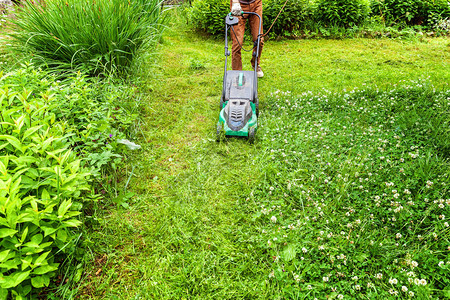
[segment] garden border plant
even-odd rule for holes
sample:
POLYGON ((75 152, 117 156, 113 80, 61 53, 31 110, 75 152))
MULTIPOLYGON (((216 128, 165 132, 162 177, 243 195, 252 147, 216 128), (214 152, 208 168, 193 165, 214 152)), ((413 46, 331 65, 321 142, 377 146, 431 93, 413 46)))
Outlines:
MULTIPOLYGON (((126 102, 122 105, 117 101, 128 93, 134 93, 134 88, 102 88, 102 82, 94 86, 88 82, 87 77, 79 74, 59 82, 49 73, 26 64, 17 70, 4 75, 0 72, 0 99, 1 125, 0 146, 2 153, 0 160, 0 262, 0 295, 3 300, 9 294, 19 298, 30 294, 33 288, 37 289, 49 286, 51 279, 61 272, 59 268, 67 256, 80 258, 79 243, 82 212, 93 206, 94 200, 98 202, 101 190, 96 182, 118 180, 126 148, 117 141, 125 138, 138 114, 130 114, 126 102)), ((108 190, 108 184, 102 184, 104 190, 108 190)))
POLYGON ((107 0, 90 1, 86 0, 60 0, 50 1, 43 4, 36 4, 32 1, 26 0, 23 5, 17 12, 17 17, 15 21, 15 32, 11 34, 15 42, 15 48, 18 53, 30 53, 31 60, 38 65, 43 65, 56 70, 66 71, 79 70, 92 75, 120 73, 128 72, 133 60, 141 51, 153 47, 159 39, 163 26, 163 19, 160 0, 137 0, 133 1, 107 0))
MULTIPOLYGON (((450 19, 450 3, 444 0, 357 0, 353 1, 333 0, 290 0, 274 26, 269 36, 275 36, 311 38, 324 37, 338 38, 359 36, 376 37, 382 36, 395 37, 401 37, 415 35, 427 31, 434 35, 446 35, 450 33, 448 23, 450 19)), ((194 0, 191 8, 186 8, 188 12, 190 23, 195 29, 205 32, 214 36, 220 36, 223 32, 223 18, 229 11, 229 2, 222 0, 207 1, 203 0, 194 0)), ((284 0, 263 0, 264 22, 267 26, 272 23, 284 3, 284 0)))

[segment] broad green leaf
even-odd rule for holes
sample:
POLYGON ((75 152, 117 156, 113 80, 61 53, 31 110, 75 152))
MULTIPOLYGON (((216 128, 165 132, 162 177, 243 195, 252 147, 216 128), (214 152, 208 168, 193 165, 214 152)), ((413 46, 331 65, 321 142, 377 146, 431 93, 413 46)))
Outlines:
POLYGON ((40 267, 39 267, 33 270, 32 274, 39 275, 45 274, 51 272, 52 272, 58 269, 58 267, 54 265, 45 265, 40 267))
POLYGON ((57 228, 47 227, 41 227, 41 228, 44 232, 44 237, 48 236, 56 232, 57 230, 57 228))
POLYGON ((7 172, 7 166, 5 166, 5 165, 1 160, 0 163, 0 173, 4 176, 6 176, 7 172))
POLYGON ((41 234, 37 234, 35 235, 31 238, 32 243, 33 242, 39 244, 41 243, 43 239, 43 235, 41 234))
POLYGON ((66 242, 67 238, 68 237, 65 229, 61 229, 57 231, 57 238, 59 241, 66 242))
POLYGON ((9 289, 15 287, 28 278, 30 271, 23 272, 17 271, 12 274, 13 275, 5 276, 4 275, 4 280, 0 285, 3 288, 9 289))
POLYGON ((16 272, 14 275, 14 287, 18 285, 28 278, 30 271, 26 271, 24 272, 16 272))
POLYGON ((365 253, 360 253, 360 254, 356 256, 356 258, 359 262, 363 262, 365 260, 369 257, 369 255, 365 253))
POLYGON ((283 255, 283 259, 287 262, 288 262, 295 258, 296 254, 296 248, 294 244, 291 244, 286 247, 285 248, 282 254, 283 255))
POLYGON ((42 264, 50 253, 52 251, 47 251, 49 252, 46 252, 42 254, 38 257, 34 263, 37 266, 43 265, 42 264))
POLYGON ((50 195, 46 189, 43 189, 41 195, 41 199, 43 200, 47 200, 51 199, 50 196, 50 195))
POLYGON ((16 179, 13 183, 12 181, 9 191, 10 194, 14 193, 19 190, 19 188, 21 181, 21 177, 18 177, 17 180, 16 179))
POLYGON ((0 230, 0 238, 4 238, 8 236, 11 237, 19 231, 13 229, 7 228, 3 228, 1 229, 0 230))
POLYGON ((55 138, 51 137, 49 138, 43 142, 42 141, 42 146, 41 148, 44 152, 48 147, 54 140, 54 139, 55 138))
POLYGON ((30 204, 32 208, 35 212, 38 212, 38 205, 35 199, 32 199, 30 202, 30 204))
POLYGON ((22 271, 26 269, 31 265, 33 258, 32 256, 28 256, 24 257, 21 261, 22 261, 22 271))
POLYGON ((66 220, 62 222, 65 226, 70 227, 77 227, 81 225, 82 223, 81 221, 74 219, 68 219, 70 220, 66 220))
POLYGON ((26 237, 27 237, 28 231, 28 227, 26 227, 22 234, 20 241, 21 242, 23 243, 24 242, 26 237))
POLYGON ((0 263, 4 262, 7 258, 10 251, 11 250, 6 250, 1 252, 0 253, 0 263))
POLYGON ((3 263, 0 263, 0 268, 4 268, 8 270, 17 269, 19 264, 20 264, 20 260, 18 259, 10 259, 3 263))
POLYGON ((15 124, 17 129, 17 133, 20 133, 20 131, 24 124, 24 120, 26 116, 27 115, 22 114, 16 121, 15 119, 15 124))
POLYGON ((35 126, 27 129, 24 133, 22 137, 22 141, 23 141, 28 137, 33 134, 43 126, 44 125, 38 125, 40 126, 35 126))
POLYGON ((58 217, 61 218, 65 215, 69 208, 71 207, 72 203, 70 200, 67 200, 63 201, 58 209, 58 217))
POLYGON ((44 276, 35 276, 37 277, 32 277, 31 279, 31 283, 34 288, 41 288, 45 286, 45 281, 43 277, 44 276))
POLYGON ((6 135, 0 135, 0 139, 4 139, 6 140, 18 150, 22 153, 23 153, 23 150, 21 142, 15 137, 14 136, 6 135))

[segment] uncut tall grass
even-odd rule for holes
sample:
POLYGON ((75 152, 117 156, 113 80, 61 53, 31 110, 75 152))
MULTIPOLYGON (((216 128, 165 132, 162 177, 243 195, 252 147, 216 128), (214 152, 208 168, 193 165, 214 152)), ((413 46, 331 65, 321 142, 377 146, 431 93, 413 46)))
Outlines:
POLYGON ((127 71, 136 55, 143 48, 152 46, 161 34, 163 20, 160 0, 50 0, 43 4, 35 4, 27 0, 18 13, 17 20, 15 21, 16 29, 12 35, 15 41, 17 50, 31 52, 33 60, 37 63, 63 71, 74 70, 83 70, 92 75, 107 74, 127 71))

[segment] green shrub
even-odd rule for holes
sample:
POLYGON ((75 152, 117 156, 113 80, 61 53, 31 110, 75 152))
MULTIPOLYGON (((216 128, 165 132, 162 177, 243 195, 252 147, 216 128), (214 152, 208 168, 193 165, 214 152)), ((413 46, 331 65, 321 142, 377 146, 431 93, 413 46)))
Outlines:
MULTIPOLYGON (((312 4, 310 0, 289 0, 287 4, 272 28, 270 33, 283 36, 289 36, 296 33, 307 26, 308 21, 313 17, 312 4)), ((285 0, 268 0, 263 2, 264 29, 268 30, 270 25, 272 24, 285 2, 285 0)))
POLYGON ((317 21, 324 25, 328 26, 351 27, 357 25, 359 25, 365 21, 368 16, 370 11, 370 7, 368 2, 364 0, 319 0, 317 3, 316 13, 316 17, 317 21))
MULTIPOLYGON (((224 34, 225 25, 224 24, 224 18, 230 11, 230 2, 226 0, 214 0, 210 1, 202 0, 195 0, 189 11, 189 19, 194 28, 201 30, 210 34, 219 36, 224 34)), ((290 36, 294 32, 301 29, 312 13, 311 9, 310 0, 290 0, 274 25, 271 31, 272 34, 290 36)), ((275 19, 286 0, 268 0, 263 2, 263 23, 265 29, 268 30, 270 26, 275 19)))
POLYGON ((450 17, 450 3, 446 0, 374 0, 371 5, 372 9, 372 14, 381 16, 387 23, 392 24, 415 25, 423 25, 428 26, 433 25, 440 20, 450 17))
POLYGON ((148 46, 157 39, 161 26, 160 0, 143 1, 99 0, 94 1, 84 0, 59 0, 49 1, 42 5, 35 5, 29 0, 24 3, 24 7, 19 9, 16 23, 17 29, 13 36, 20 51, 30 51, 34 62, 46 65, 51 68, 66 70, 76 69, 83 70, 91 74, 110 73, 117 71, 126 71, 139 50, 148 46))
POLYGON ((82 167, 81 159, 71 150, 68 137, 70 130, 62 123, 57 121, 57 104, 53 95, 57 91, 45 90, 52 84, 32 69, 22 69, 17 72, 3 76, 0 80, 0 104, 1 124, 0 147, 2 151, 0 157, 0 297, 5 298, 9 294, 19 296, 28 295, 33 288, 41 288, 48 285, 58 269, 60 262, 59 256, 72 250, 79 236, 75 228, 82 224, 77 217, 81 212, 82 204, 82 192, 90 189, 88 182, 91 176, 87 169, 82 167), (22 84, 30 80, 34 83, 26 89, 22 89, 22 84))
POLYGON ((195 28, 203 31, 213 35, 224 35, 225 25, 224 21, 225 17, 230 11, 230 2, 227 0, 197 0, 192 3, 192 6, 189 10, 189 18, 190 22, 195 28))
MULTIPOLYGON (((0 300, 5 293, 28 295, 32 289, 49 285, 50 280, 56 273, 64 255, 72 255, 76 250, 75 243, 81 234, 75 230, 81 223, 77 218, 83 207, 90 203, 90 196, 83 191, 93 190, 93 182, 107 181, 110 173, 119 168, 118 164, 122 163, 125 147, 116 141, 123 138, 136 117, 126 106, 127 101, 120 97, 133 99, 133 89, 112 85, 94 84, 87 82, 87 77, 79 74, 60 83, 52 76, 31 66, 26 66, 4 76, 0 72, 0 150, 0 243, 0 300)), ((101 189, 106 189, 106 183, 101 189)))

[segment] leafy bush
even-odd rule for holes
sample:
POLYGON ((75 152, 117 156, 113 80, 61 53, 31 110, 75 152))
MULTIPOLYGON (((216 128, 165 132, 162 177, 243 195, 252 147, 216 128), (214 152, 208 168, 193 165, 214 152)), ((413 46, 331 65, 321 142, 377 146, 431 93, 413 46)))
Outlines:
MULTIPOLYGON (((310 0, 289 0, 287 4, 272 28, 271 33, 283 36, 289 36, 297 32, 307 26, 307 22, 313 17, 312 5, 310 0)), ((263 2, 263 6, 264 26, 265 30, 268 30, 270 25, 272 24, 285 2, 285 0, 268 0, 263 2)))
POLYGON ((330 26, 351 27, 363 23, 369 15, 370 9, 369 3, 365 0, 319 0, 317 4, 316 13, 316 17, 317 21, 324 25, 330 26))
POLYGON ((59 265, 58 256, 72 250, 79 234, 74 230, 82 223, 77 219, 82 207, 82 192, 90 189, 88 182, 91 176, 89 170, 82 167, 81 159, 70 148, 69 136, 71 131, 62 123, 57 121, 57 104, 53 95, 54 91, 39 89, 37 85, 46 86, 51 84, 31 69, 4 76, 0 79, 0 96, 1 124, 0 147, 2 151, 0 158, 0 294, 2 300, 10 292, 14 295, 24 296, 30 293, 32 289, 48 286, 59 265), (30 78, 34 79, 35 86, 31 85, 25 90, 21 85, 30 78))
POLYGON ((392 24, 415 25, 422 25, 429 26, 443 19, 450 17, 450 3, 446 0, 374 0, 371 5, 372 7, 372 13, 376 15, 382 16, 387 23, 392 24))
POLYGON ((15 39, 19 51, 28 50, 32 53, 33 61, 54 68, 65 70, 77 69, 86 71, 90 74, 109 73, 117 71, 126 71, 139 50, 148 46, 157 39, 161 29, 161 21, 160 0, 143 1, 99 0, 95 1, 83 0, 61 0, 49 1, 42 5, 36 5, 27 0, 19 11, 15 23, 17 27, 16 33, 12 35, 15 39))
POLYGON ((191 24, 196 28, 204 31, 210 34, 215 35, 224 35, 225 25, 224 20, 226 15, 230 12, 230 2, 227 0, 197 0, 192 3, 192 7, 189 10, 189 19, 191 24))
MULTIPOLYGON (((210 34, 219 36, 224 34, 224 18, 230 11, 230 2, 226 0, 214 0, 210 1, 200 0, 195 0, 189 10, 189 19, 194 28, 204 31, 210 34)), ((301 29, 312 12, 310 8, 310 0, 290 0, 272 28, 271 33, 278 35, 289 36, 297 30, 301 29)), ((275 19, 286 0, 268 0, 263 2, 263 19, 264 27, 266 31, 275 19)))
POLYGON ((122 160, 124 149, 116 140, 123 138, 136 115, 129 114, 129 110, 119 103, 120 96, 128 97, 132 90, 119 91, 122 87, 112 88, 88 83, 85 76, 79 75, 61 82, 56 81, 54 77, 31 66, 27 66, 4 76, 0 73, 0 110, 1 114, 0 157, 0 249, 0 300, 7 292, 23 296, 29 294, 32 288, 47 286, 57 271, 63 255, 72 255, 76 249, 75 244, 81 234, 75 228, 82 224, 77 217, 92 197, 87 192, 93 189, 92 182, 96 177, 99 182, 105 179, 99 175, 108 175, 108 170, 117 169, 122 160))

